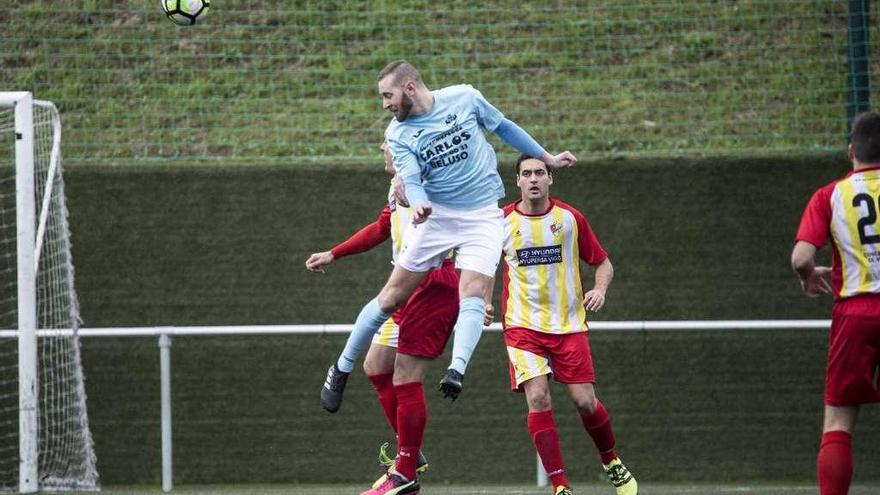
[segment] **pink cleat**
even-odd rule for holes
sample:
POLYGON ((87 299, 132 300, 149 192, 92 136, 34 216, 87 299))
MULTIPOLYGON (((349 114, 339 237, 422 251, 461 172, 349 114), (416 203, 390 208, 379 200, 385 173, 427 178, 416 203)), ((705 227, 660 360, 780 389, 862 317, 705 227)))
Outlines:
POLYGON ((420 485, 418 479, 412 480, 408 480, 392 469, 390 469, 384 482, 383 482, 376 487, 361 493, 361 495, 418 495, 420 489, 420 485))

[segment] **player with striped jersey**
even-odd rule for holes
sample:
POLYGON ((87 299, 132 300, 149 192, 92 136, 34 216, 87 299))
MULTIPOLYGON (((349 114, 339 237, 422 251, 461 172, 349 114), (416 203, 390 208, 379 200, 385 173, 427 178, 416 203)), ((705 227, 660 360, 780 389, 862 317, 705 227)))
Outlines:
POLYGON ((576 209, 548 194, 554 177, 546 165, 539 160, 523 155, 516 161, 517 185, 521 191, 521 199, 504 207, 505 227, 502 261, 502 291, 501 308, 505 343, 508 352, 512 390, 524 393, 528 408, 527 426, 534 444, 557 495, 572 494, 565 472, 557 428, 552 411, 548 376, 565 385, 586 430, 594 442, 607 475, 619 495, 634 495, 638 493, 637 482, 615 453, 615 438, 608 412, 596 396, 594 387, 595 377, 587 334, 586 310, 598 311, 604 306, 606 291, 613 277, 613 266, 583 214, 576 209), (595 268, 595 282, 593 288, 584 293, 580 276, 580 260, 595 268))
MULTIPOLYGON (((427 363, 441 354, 450 336, 458 311, 458 274, 448 258, 440 267, 429 273, 404 306, 397 310, 374 334, 363 364, 365 373, 375 389, 384 414, 393 431, 398 434, 399 417, 403 411, 399 406, 397 385, 412 381, 413 376, 421 376, 427 363), (402 355, 401 372, 394 371, 398 355, 402 355), (405 373, 404 382, 394 374, 405 373)), ((390 237, 392 241, 392 258, 395 262, 405 246, 405 231, 410 222, 411 209, 397 204, 391 185, 388 201, 375 222, 368 224, 347 240, 328 251, 311 254, 306 263, 306 268, 313 272, 322 272, 326 266, 338 259, 367 251, 381 244, 390 237)), ((364 339, 352 332, 339 359, 329 368, 327 381, 321 391, 321 405, 331 413, 338 411, 341 405, 343 392, 350 372, 340 371, 338 362, 352 366, 370 342, 370 334, 364 339)), ((384 155, 386 173, 394 174, 389 151, 384 142, 381 147, 384 155)), ((428 463, 420 451, 414 465, 418 473, 425 472, 428 463)), ((383 475, 374 485, 382 484, 387 476, 383 475)), ((379 459, 385 457, 384 445, 379 459)), ((385 463, 390 465, 393 461, 387 458, 385 463)))
POLYGON ((818 481, 821 495, 847 494, 853 473, 851 436, 861 404, 880 402, 880 272, 880 223, 877 216, 880 211, 880 115, 871 111, 857 115, 853 122, 848 156, 853 168, 846 176, 819 189, 812 196, 803 213, 791 259, 792 266, 799 277, 804 291, 810 297, 831 293, 834 299, 827 360, 823 433, 817 460, 818 481), (832 266, 815 266, 816 251, 830 241, 832 266))

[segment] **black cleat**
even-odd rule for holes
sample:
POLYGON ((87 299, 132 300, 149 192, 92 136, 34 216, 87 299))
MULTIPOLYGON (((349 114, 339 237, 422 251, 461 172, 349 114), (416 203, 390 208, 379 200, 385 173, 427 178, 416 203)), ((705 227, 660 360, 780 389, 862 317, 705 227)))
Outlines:
POLYGON ((444 398, 450 398, 453 402, 457 399, 462 390, 462 384, 464 376, 456 370, 450 367, 446 372, 440 383, 439 389, 442 393, 444 398))
POLYGON ((324 409, 331 413, 337 412, 341 406, 342 401, 342 397, 349 373, 339 371, 334 363, 328 370, 327 377, 321 391, 321 404, 324 409))

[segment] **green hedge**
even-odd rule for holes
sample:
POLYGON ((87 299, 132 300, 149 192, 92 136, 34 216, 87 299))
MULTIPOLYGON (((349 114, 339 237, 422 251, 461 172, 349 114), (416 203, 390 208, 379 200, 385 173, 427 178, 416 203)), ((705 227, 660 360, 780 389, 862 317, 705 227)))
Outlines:
MULTIPOLYGON (((379 289, 389 270, 387 245, 354 259, 340 260, 323 275, 307 274, 302 265, 309 253, 326 249, 377 216, 388 184, 378 164, 327 169, 313 167, 151 168, 75 167, 66 171, 78 289, 85 327, 176 325, 351 323, 363 303, 379 289)), ((615 280, 597 320, 829 318, 830 301, 804 298, 787 263, 800 212, 813 190, 848 170, 842 157, 822 156, 784 159, 724 159, 585 163, 557 174, 553 192, 585 213, 615 263, 615 280)), ((601 397, 611 411, 622 455, 640 477, 655 480, 811 479, 821 423, 821 398, 825 345, 822 331, 740 332, 597 332, 592 337, 601 397)), ((368 383, 359 372, 352 380, 342 411, 333 417, 319 408, 317 396, 326 368, 341 348, 345 336, 314 335, 274 337, 180 337, 173 342, 176 482, 180 483, 354 481, 372 478, 374 447, 389 436, 368 383)), ((425 449, 432 461, 432 481, 528 481, 534 477, 534 458, 526 430, 523 398, 507 392, 505 354, 498 334, 486 334, 471 368, 464 397, 455 404, 441 403, 433 389, 448 358, 439 359, 427 376, 430 417, 425 449)), ((158 482, 160 470, 157 341, 138 338, 88 339, 83 344, 90 418, 104 483, 158 482)), ((564 451, 574 480, 598 478, 596 456, 561 388, 553 388, 564 451)), ((864 412, 855 442, 857 466, 880 454, 877 412, 864 412)), ((861 480, 878 474, 856 470, 861 480)))
MULTIPOLYGON (((379 164, 328 169, 308 167, 70 168, 67 173, 74 251, 83 316, 87 326, 195 324, 348 323, 389 274, 387 245, 354 259, 341 260, 322 276, 305 272, 303 262, 310 253, 329 248, 366 223, 373 221, 383 206, 388 183, 379 164)), ((847 171, 847 163, 833 156, 809 159, 693 160, 586 163, 558 173, 552 192, 584 212, 614 262, 616 276, 600 319, 626 320, 706 318, 710 319, 827 317, 831 303, 805 299, 787 263, 801 211, 813 190, 847 171)), ((510 187, 513 174, 508 166, 503 172, 510 187)), ((511 187, 507 199, 518 197, 511 187)))

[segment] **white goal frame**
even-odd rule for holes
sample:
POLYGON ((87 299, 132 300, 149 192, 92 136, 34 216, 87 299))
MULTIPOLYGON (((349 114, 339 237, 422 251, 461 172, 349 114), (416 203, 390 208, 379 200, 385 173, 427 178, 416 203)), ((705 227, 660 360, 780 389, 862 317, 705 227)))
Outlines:
POLYGON ((36 240, 36 213, 34 183, 34 147, 33 98, 31 92, 0 92, 0 107, 14 107, 14 119, 16 176, 17 277, 18 319, 19 425, 19 492, 24 493, 36 492, 39 488, 38 469, 37 353, 36 260, 35 248, 36 240))
MULTIPOLYGON (((78 307, 74 288, 61 166, 61 124, 57 109, 51 102, 35 99, 30 91, 0 92, 0 107, 4 112, 4 141, 9 151, 10 134, 14 144, 14 157, 6 155, 4 167, 12 160, 15 192, 16 277, 16 314, 14 335, 17 345, 17 362, 8 364, 18 369, 18 478, 4 479, 3 491, 18 489, 18 493, 34 493, 42 490, 61 491, 74 490, 91 491, 99 488, 93 445, 88 426, 78 335, 78 307), (55 328, 60 325, 67 328, 71 336, 40 339, 40 327, 55 328), (57 263, 62 264, 64 274, 58 278, 53 275, 57 263), (55 295, 62 295, 65 299, 59 303, 55 295), (52 364, 48 367, 41 366, 42 360, 52 364)), ((10 465, 15 466, 16 459, 7 457, 10 465)))

